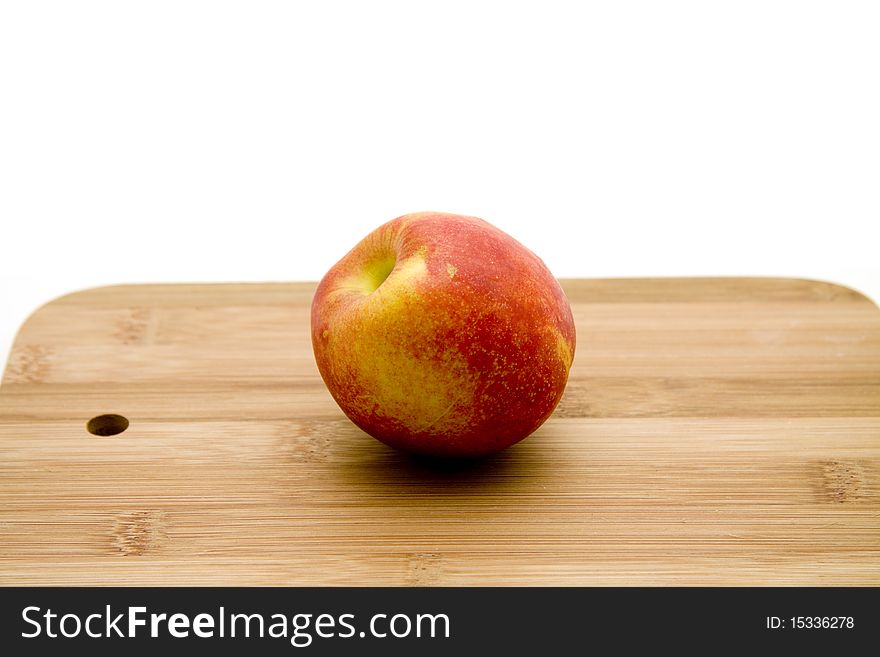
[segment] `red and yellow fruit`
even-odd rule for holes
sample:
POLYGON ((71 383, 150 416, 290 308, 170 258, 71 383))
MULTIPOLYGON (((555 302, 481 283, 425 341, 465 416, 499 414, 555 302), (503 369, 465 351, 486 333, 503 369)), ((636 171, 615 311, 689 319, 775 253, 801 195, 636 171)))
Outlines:
POLYGON ((502 450, 531 434, 550 416, 562 396, 575 352, 575 331, 571 310, 563 291, 542 260, 511 237, 479 218, 425 211, 400 217, 376 229, 330 269, 317 288, 311 308, 312 340, 317 366, 333 398, 357 426, 388 445, 418 453, 442 456, 479 456, 502 450))

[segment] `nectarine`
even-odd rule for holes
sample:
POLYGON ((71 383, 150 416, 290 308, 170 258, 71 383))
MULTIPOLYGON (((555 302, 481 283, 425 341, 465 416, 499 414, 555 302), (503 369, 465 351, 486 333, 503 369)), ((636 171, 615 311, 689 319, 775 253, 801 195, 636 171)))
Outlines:
POLYGON ((377 228, 334 265, 319 284, 311 306, 311 333, 316 363, 329 392, 348 417, 364 431, 388 445, 418 453, 442 456, 479 456, 502 450, 531 434, 550 416, 563 394, 575 351, 575 328, 569 303, 556 279, 539 258, 513 238, 479 218, 424 211, 400 217, 377 228))

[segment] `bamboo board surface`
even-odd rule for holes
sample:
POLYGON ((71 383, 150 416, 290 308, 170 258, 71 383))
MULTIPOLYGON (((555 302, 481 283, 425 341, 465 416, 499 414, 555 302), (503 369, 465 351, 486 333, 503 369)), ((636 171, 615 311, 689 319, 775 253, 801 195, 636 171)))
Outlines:
POLYGON ((30 317, 17 336, 0 389, 0 584, 203 585, 489 585, 503 584, 602 585, 880 585, 880 309, 852 290, 825 283, 787 279, 563 280, 577 322, 578 348, 568 388, 556 414, 532 437, 492 459, 457 466, 416 459, 386 448, 349 423, 320 381, 311 353, 308 318, 313 284, 147 285, 107 287, 74 293, 47 304, 30 317), (131 421, 125 432, 102 438, 85 430, 89 418, 115 412, 131 421))

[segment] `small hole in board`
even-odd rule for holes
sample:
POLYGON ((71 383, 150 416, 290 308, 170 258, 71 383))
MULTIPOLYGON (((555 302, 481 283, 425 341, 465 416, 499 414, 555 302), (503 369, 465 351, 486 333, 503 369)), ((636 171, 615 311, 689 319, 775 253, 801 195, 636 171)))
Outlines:
POLYGON ((88 421, 86 427, 89 433, 98 436, 112 436, 123 432, 129 427, 129 420, 123 416, 116 414, 105 414, 94 417, 88 421))

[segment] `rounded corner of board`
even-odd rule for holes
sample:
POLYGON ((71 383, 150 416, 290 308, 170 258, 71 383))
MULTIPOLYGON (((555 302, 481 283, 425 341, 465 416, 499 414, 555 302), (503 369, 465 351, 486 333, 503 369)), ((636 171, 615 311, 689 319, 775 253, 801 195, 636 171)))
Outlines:
POLYGON ((25 331, 28 325, 48 309, 63 305, 75 305, 82 301, 87 301, 94 296, 105 293, 109 290, 118 290, 136 286, 131 284, 110 284, 112 285, 97 286, 84 288, 64 293, 54 297, 38 306, 28 314, 18 327, 13 343, 13 350, 20 337, 25 331))
POLYGON ((109 291, 118 291, 126 288, 137 287, 136 285, 128 284, 112 284, 107 285, 88 287, 63 293, 43 303, 30 313, 21 326, 24 326, 32 318, 48 308, 60 305, 75 305, 82 301, 89 301, 92 297, 104 294, 109 291))
POLYGON ((814 287, 821 298, 832 300, 838 299, 855 301, 872 305, 880 313, 880 306, 876 301, 860 290, 848 285, 824 279, 798 278, 794 278, 797 282, 814 287))

